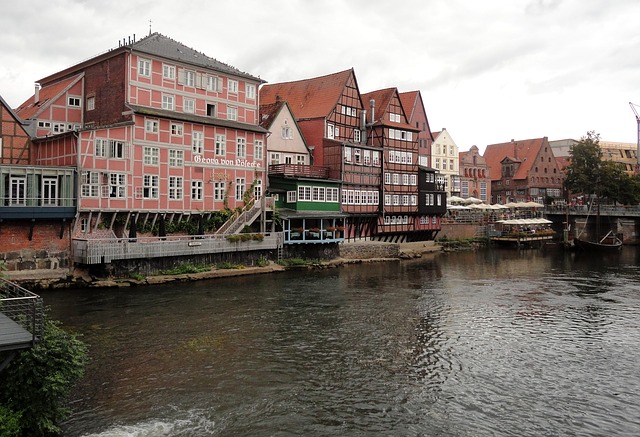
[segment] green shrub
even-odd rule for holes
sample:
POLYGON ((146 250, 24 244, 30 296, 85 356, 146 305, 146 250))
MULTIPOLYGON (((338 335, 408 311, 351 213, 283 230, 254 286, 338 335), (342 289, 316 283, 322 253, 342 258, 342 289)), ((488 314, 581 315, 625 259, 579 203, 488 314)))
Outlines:
POLYGON ((269 266, 269 261, 267 257, 263 255, 256 260, 256 266, 261 267, 266 267, 268 264, 269 266))
POLYGON ((210 270, 210 266, 202 265, 195 265, 191 263, 186 263, 172 269, 162 270, 161 269, 160 274, 167 275, 172 275, 187 274, 205 272, 210 270))

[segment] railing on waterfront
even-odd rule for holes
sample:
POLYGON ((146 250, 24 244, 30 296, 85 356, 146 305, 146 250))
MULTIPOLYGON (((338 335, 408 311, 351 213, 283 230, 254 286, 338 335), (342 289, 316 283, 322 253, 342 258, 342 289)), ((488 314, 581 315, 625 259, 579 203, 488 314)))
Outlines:
MULTIPOLYGON (((10 348, 33 346, 37 342, 42 338, 44 327, 44 309, 43 302, 41 297, 3 278, 0 278, 0 315, 4 316, 9 319, 15 324, 27 331, 30 335, 27 344, 13 344, 7 345, 0 343, 0 350, 10 348)), ((12 328, 6 327, 7 332, 12 328)))
POLYGON ((74 262, 82 264, 101 264, 123 259, 138 259, 218 253, 276 249, 281 245, 282 238, 275 233, 267 234, 238 234, 241 235, 256 236, 256 238, 249 237, 245 239, 239 238, 232 238, 219 235, 178 236, 129 238, 87 239, 73 239, 72 245, 74 262))
POLYGON ((329 175, 327 167, 319 166, 296 164, 275 164, 269 166, 269 174, 274 176, 299 177, 317 178, 322 179, 327 179, 329 175))

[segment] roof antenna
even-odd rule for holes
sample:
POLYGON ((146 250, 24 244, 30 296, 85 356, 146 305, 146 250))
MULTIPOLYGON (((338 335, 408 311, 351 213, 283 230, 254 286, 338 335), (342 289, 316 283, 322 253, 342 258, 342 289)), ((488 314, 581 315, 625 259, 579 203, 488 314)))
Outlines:
POLYGON ((149 19, 149 36, 151 36, 152 32, 152 21, 153 20, 149 19))

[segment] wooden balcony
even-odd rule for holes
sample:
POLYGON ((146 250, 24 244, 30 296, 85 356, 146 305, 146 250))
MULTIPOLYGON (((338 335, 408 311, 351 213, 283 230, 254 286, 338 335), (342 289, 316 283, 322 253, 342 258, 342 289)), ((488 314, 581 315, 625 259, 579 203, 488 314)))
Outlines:
POLYGON ((282 246, 282 233, 265 234, 263 240, 230 241, 227 237, 220 235, 177 236, 129 238, 88 239, 73 239, 72 244, 74 262, 82 264, 98 264, 109 263, 114 260, 154 258, 203 254, 236 252, 260 250, 272 250, 282 246))
POLYGON ((304 178, 327 179, 329 176, 329 172, 327 167, 297 164, 275 164, 269 166, 269 176, 277 176, 297 178, 304 178))

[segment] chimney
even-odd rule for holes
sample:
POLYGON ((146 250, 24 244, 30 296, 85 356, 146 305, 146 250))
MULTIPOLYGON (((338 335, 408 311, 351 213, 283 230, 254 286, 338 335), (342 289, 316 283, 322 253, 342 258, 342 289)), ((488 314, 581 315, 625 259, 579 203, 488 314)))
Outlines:
POLYGON ((373 124, 375 120, 375 110, 374 112, 375 106, 375 101, 374 99, 370 99, 370 108, 371 114, 370 123, 373 124))
POLYGON ((34 101, 35 103, 39 102, 39 92, 41 88, 39 83, 35 83, 34 101))

